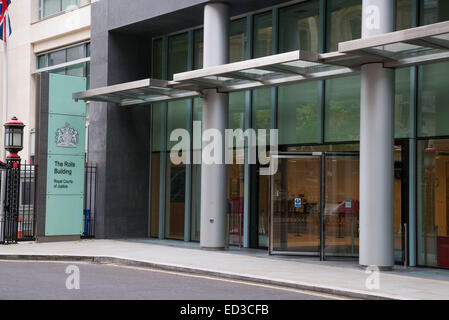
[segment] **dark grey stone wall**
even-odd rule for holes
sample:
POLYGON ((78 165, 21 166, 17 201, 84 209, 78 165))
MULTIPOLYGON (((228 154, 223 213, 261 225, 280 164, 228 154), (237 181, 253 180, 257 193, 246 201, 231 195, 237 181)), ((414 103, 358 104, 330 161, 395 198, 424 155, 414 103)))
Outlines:
POLYGON ((37 180, 36 211, 36 238, 45 237, 46 205, 47 169, 48 143, 48 122, 49 100, 49 76, 48 72, 44 72, 36 76, 38 77, 37 82, 38 86, 37 91, 38 97, 38 106, 36 114, 39 115, 37 132, 38 134, 37 139, 36 150, 38 167, 37 174, 37 180))
MULTIPOLYGON (((148 219, 150 116, 150 110, 149 106, 126 108, 104 103, 92 103, 90 110, 89 141, 89 150, 88 161, 98 162, 97 181, 96 218, 96 238, 143 237, 147 235, 148 219)), ((109 32, 105 13, 109 5, 108 1, 101 1, 92 5, 91 66, 91 87, 96 88, 114 84, 148 78, 150 73, 150 58, 151 47, 150 42, 137 36, 125 36, 117 32, 109 32)))

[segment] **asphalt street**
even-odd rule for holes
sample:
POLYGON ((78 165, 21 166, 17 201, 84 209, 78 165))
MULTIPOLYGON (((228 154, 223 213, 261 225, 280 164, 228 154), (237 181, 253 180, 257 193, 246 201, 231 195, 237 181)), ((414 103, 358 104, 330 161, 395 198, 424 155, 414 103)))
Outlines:
POLYGON ((77 300, 81 299, 94 300, 111 299, 116 300, 140 299, 151 300, 315 300, 340 299, 337 297, 323 294, 236 281, 148 269, 99 264, 50 262, 6 261, 0 261, 0 300, 13 299, 36 300, 34 299, 77 300))

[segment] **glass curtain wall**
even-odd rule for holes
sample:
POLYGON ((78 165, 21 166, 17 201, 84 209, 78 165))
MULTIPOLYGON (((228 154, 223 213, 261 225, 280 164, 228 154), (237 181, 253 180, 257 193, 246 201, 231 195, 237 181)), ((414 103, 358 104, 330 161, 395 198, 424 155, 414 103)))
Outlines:
MULTIPOLYGON (((418 108, 417 123, 418 139, 417 154, 418 158, 417 165, 417 198, 418 202, 417 215, 417 258, 419 265, 436 267, 449 268, 449 180, 449 128, 447 124, 449 120, 449 96, 447 92, 447 75, 449 71, 449 62, 418 66, 418 108)), ((449 1, 443 0, 419 0, 421 9, 420 16, 420 24, 425 25, 449 20, 449 1)))
POLYGON ((301 4, 284 8, 281 9, 279 15, 279 49, 280 53, 292 51, 300 49, 305 51, 318 52, 319 44, 319 0, 311 0, 301 4))
POLYGON ((418 263, 422 265, 449 268, 449 191, 448 187, 449 179, 449 143, 447 139, 449 135, 449 128, 447 124, 449 120, 449 96, 447 92, 446 80, 449 69, 449 63, 440 63, 420 67, 419 80, 418 119, 418 135, 420 139, 418 143, 418 251, 418 263), (437 139, 432 137, 446 137, 446 139, 437 139))
MULTIPOLYGON (((313 82, 270 89, 254 90, 250 95, 246 92, 230 94, 229 117, 229 128, 245 128, 251 115, 251 127, 257 129, 279 128, 279 143, 285 146, 306 147, 317 151, 322 143, 334 144, 331 149, 335 149, 342 143, 358 142, 359 138, 360 106, 360 76, 355 76, 328 80, 322 83, 313 82)), ((432 202, 444 176, 442 169, 435 169, 435 176, 427 175, 430 161, 435 162, 435 167, 443 167, 436 161, 445 158, 440 154, 435 154, 433 160, 426 160, 434 149, 445 151, 443 140, 449 136, 447 98, 444 83, 449 70, 449 62, 416 67, 417 73, 418 94, 417 113, 413 115, 415 68, 397 69, 396 76, 395 135, 397 141, 407 141, 413 134, 415 115, 417 124, 416 133, 419 139, 418 154, 418 189, 419 193, 418 248, 419 265, 438 265, 438 248, 444 248, 444 229, 440 209, 432 202), (433 231, 436 226, 439 231, 433 231)), ((249 58, 248 53, 254 58, 300 49, 318 52, 320 47, 319 0, 312 0, 252 16, 253 30, 251 42, 246 33, 248 19, 244 18, 231 22, 230 49, 230 63, 249 58), (273 12, 278 12, 278 25, 274 24, 273 12)), ((193 30, 193 38, 190 45, 186 33, 168 38, 168 57, 163 57, 162 41, 154 41, 153 74, 154 78, 163 78, 163 59, 168 60, 167 75, 170 79, 174 73, 187 70, 189 63, 187 59, 189 46, 193 48, 192 65, 194 69, 203 68, 203 30, 193 30)), ((361 0, 327 0, 326 25, 326 51, 335 51, 339 42, 361 38, 361 0)), ((229 216, 243 216, 245 165, 229 165, 228 186, 229 216)), ((162 143, 157 144, 161 136, 153 136, 153 181, 153 186, 158 184, 161 177, 156 174, 162 166, 168 166, 163 176, 167 181, 165 203, 167 211, 177 198, 172 194, 171 181, 177 175, 171 173, 168 163, 158 160, 159 152, 167 152, 162 143)), ((418 0, 420 4, 419 24, 424 25, 449 19, 448 1, 428 0, 418 0)), ((194 240, 199 240, 201 166, 192 166, 192 204, 190 237, 194 240)), ((258 186, 258 217, 259 245, 265 246, 267 237, 269 201, 267 195, 268 183, 260 178, 258 186)), ((413 0, 397 0, 396 30, 401 30, 414 26, 413 0)), ((395 238, 401 238, 401 219, 397 213, 403 208, 398 205, 395 209, 395 238)), ((194 120, 201 120, 202 114, 201 98, 192 102, 194 120)), ((239 223, 230 225, 230 242, 236 244, 242 241, 241 235, 235 236, 235 230, 242 228, 239 223)), ((56 63, 65 59, 56 53, 49 57, 39 57, 39 63, 56 63)), ((404 156, 403 144, 397 143, 396 158, 408 161, 404 156)), ((401 197, 403 185, 397 178, 395 184, 396 200, 401 197)), ((153 188, 153 211, 158 209, 159 190, 153 188)), ((188 102, 183 106, 168 106, 182 114, 188 107, 188 102)), ((158 230, 152 224, 151 234, 156 237, 158 230)), ((164 119, 162 106, 156 118, 164 119)), ((164 124, 154 122, 153 131, 161 130, 156 126, 164 124)), ((158 215, 154 215, 153 219, 157 224, 158 215)), ((234 149, 234 158, 239 155, 234 149)), ((395 245, 399 251, 401 245, 395 245)))

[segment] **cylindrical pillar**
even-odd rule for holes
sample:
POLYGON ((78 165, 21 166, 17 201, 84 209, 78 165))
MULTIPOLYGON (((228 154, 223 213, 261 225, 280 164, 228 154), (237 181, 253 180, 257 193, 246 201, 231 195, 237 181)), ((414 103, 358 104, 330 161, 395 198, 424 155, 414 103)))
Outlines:
MULTIPOLYGON (((382 63, 375 63, 362 66, 361 73, 360 156, 360 258, 359 263, 363 266, 376 266, 382 269, 391 269, 394 264, 394 243, 393 239, 394 209, 394 97, 395 75, 394 70, 384 68, 382 63)), ((387 0, 363 0, 362 29, 362 38, 394 31, 395 19, 395 1, 387 0)))
MULTIPOLYGON (((220 163, 214 163, 210 164, 203 161, 201 169, 201 217, 200 244, 203 249, 222 249, 226 246, 227 218, 227 201, 226 192, 227 180, 225 160, 225 145, 224 143, 225 131, 228 121, 228 107, 229 101, 228 94, 219 93, 215 89, 204 91, 203 104, 203 116, 202 127, 203 131, 210 129, 214 129, 221 133, 221 143, 215 144, 215 146, 221 148, 222 159, 220 163)), ((229 59, 229 7, 227 3, 214 3, 206 4, 204 10, 204 57, 203 59, 205 68, 228 63, 229 59)), ((211 142, 203 142, 203 147, 211 142)))

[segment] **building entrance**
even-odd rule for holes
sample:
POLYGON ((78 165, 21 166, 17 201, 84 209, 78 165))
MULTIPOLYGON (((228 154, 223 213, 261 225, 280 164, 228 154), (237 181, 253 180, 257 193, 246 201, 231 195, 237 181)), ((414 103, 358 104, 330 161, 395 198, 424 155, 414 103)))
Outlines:
POLYGON ((358 152, 350 153, 286 153, 278 155, 278 172, 271 177, 271 211, 270 254, 291 254, 319 256, 322 258, 334 256, 357 257, 359 244, 359 156, 358 152))

